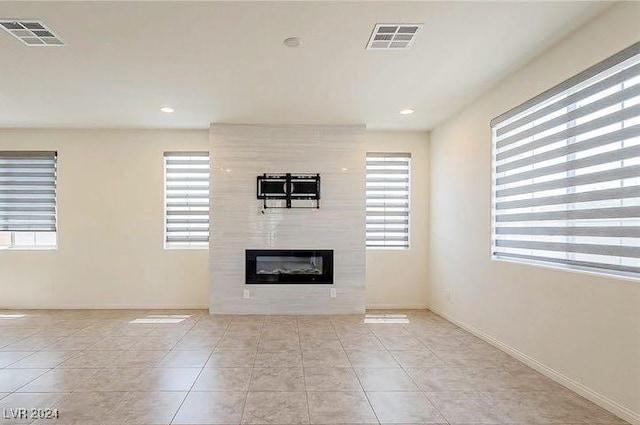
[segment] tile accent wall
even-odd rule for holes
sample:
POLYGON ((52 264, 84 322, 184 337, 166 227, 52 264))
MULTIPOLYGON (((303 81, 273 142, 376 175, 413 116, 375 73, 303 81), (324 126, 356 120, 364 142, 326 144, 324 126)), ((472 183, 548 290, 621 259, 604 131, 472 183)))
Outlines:
POLYGON ((210 286, 210 314, 332 314, 363 313, 365 309, 365 174, 366 136, 364 126, 275 126, 221 125, 213 124, 210 130, 211 177, 210 286), (334 285, 244 285, 245 249, 334 249, 334 285), (268 209, 262 212, 262 201, 256 199, 256 176, 265 173, 320 173, 322 181, 321 209, 268 209), (243 298, 244 289, 250 289, 250 298, 243 298), (330 288, 336 289, 336 298, 330 298, 330 288))

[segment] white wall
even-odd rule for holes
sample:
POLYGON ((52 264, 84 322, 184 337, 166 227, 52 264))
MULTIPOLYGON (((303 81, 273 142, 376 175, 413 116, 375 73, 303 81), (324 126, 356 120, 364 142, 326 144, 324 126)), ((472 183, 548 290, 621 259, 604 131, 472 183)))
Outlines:
POLYGON ((208 146, 207 131, 27 130, 1 130, 0 135, 0 150, 58 150, 58 249, 54 251, 0 251, 0 308, 134 308, 138 307, 205 308, 208 304, 208 287, 207 250, 164 250, 163 245, 163 151, 168 150, 206 150, 208 146))
MULTIPOLYGON (((209 295, 208 250, 164 250, 163 242, 163 152, 169 150, 207 150, 209 146, 207 130, 191 131, 15 129, 1 129, 0 134, 0 150, 57 150, 59 155, 58 174, 58 249, 54 251, 24 251, 0 250, 0 308, 207 308, 209 295)), ((367 132, 367 150, 410 151, 413 155, 412 186, 411 251, 367 251, 367 303, 373 307, 420 307, 426 305, 427 189, 427 146, 425 133, 385 132, 367 132)))
POLYGON ((618 414, 638 424, 640 409, 640 282, 514 263, 490 261, 491 136, 489 122, 492 118, 637 41, 640 37, 640 2, 619 3, 596 19, 514 74, 455 116, 437 127, 431 134, 431 265, 429 303, 433 309, 508 348, 516 350, 547 373, 557 372, 556 378, 618 414))
POLYGON ((428 134, 423 132, 396 132, 368 131, 367 136, 367 150, 371 152, 411 152, 410 203, 410 250, 367 250, 367 308, 427 308, 428 256, 429 196, 429 156, 428 134))
POLYGON ((215 314, 298 314, 363 313, 365 308, 365 171, 366 142, 364 126, 282 126, 212 125, 210 133, 211 171, 213 186, 211 194, 210 277, 210 313, 215 314), (334 285, 325 285, 245 285, 245 249, 334 249, 334 285), (256 198, 256 175, 279 172, 302 173, 321 173, 321 204, 319 209, 262 209, 262 202, 256 198), (330 298, 330 287, 337 291, 336 298, 330 298), (250 299, 243 298, 244 289, 250 290, 250 299))

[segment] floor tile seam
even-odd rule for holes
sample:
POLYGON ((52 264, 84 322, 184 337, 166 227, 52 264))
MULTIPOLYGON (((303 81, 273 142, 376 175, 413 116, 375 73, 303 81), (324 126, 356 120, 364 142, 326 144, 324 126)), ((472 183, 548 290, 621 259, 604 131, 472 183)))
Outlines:
MULTIPOLYGON (((180 403, 180 404, 171 418, 171 419, 168 424, 172 424, 174 420, 175 422, 176 417, 184 405, 184 403, 187 399, 191 393, 198 380, 204 371, 204 366, 206 365, 206 361, 205 363, 200 370, 200 371, 189 388, 189 390, 185 392, 185 394, 180 403)), ((212 353, 213 355, 213 350, 209 355, 210 358, 212 353)))
MULTIPOLYGON (((233 322, 233 320, 230 320, 225 327, 224 331, 218 341, 209 354, 209 357, 207 357, 207 361, 205 362, 193 383, 185 395, 180 405, 169 422, 169 424, 173 424, 175 421, 178 414, 184 405, 184 403, 192 392, 197 393, 202 391, 194 391, 193 389, 198 381, 202 375, 209 360, 215 351, 217 346, 227 333, 233 322)), ((247 390, 242 408, 242 412, 240 416, 240 424, 242 421, 242 416, 244 413, 244 408, 247 401, 248 392, 247 390)), ((249 386, 251 383, 251 378, 253 370, 253 366, 251 369, 252 371, 249 375, 249 386)))
MULTIPOLYGON (((8 369, 11 366, 41 351, 45 349, 44 348, 40 350, 32 352, 30 351, 23 351, 29 353, 24 357, 17 360, 1 368, 0 369, 0 370, 4 369, 8 369)), ((17 350, 14 352, 21 352, 21 350, 17 350)), ((12 351, 8 351, 6 352, 10 352, 12 351)), ((2 351, 0 351, 1 354, 2 351)))
MULTIPOLYGON (((11 394, 19 392, 20 389, 28 385, 45 374, 54 369, 52 368, 46 368, 46 370, 46 371, 30 380, 22 385, 16 388, 12 391, 9 391, 9 394, 11 394)), ((20 369, 13 369, 16 370, 22 370, 20 369)), ((41 368, 44 369, 45 369, 45 368, 41 368)))
POLYGON ((308 394, 307 389, 306 374, 304 370, 304 356, 302 352, 302 348, 301 344, 299 324, 298 318, 296 316, 296 327, 298 338, 300 345, 300 353, 301 363, 303 371, 303 379, 305 391, 304 390, 306 404, 309 423, 311 423, 311 415, 310 411, 308 394))
MULTIPOLYGON (((341 339, 338 336, 338 340, 343 350, 344 350, 352 370, 356 377, 369 406, 375 417, 378 424, 380 424, 381 423, 379 418, 375 410, 371 401, 365 391, 361 381, 356 372, 350 357, 347 354, 341 339)), ((333 327, 335 332, 335 327, 333 323, 334 322, 331 322, 333 327)))
MULTIPOLYGON (((450 423, 442 413, 437 407, 427 396, 420 385, 416 382, 414 380, 410 375, 405 369, 403 365, 397 360, 386 346, 379 341, 383 346, 388 355, 392 357, 399 367, 411 381, 416 387, 420 393, 428 402, 434 409, 437 413, 445 422, 445 423, 450 424, 450 423)), ((377 336, 375 337, 379 340, 377 336)), ((403 325, 403 329, 405 329, 403 325)), ((368 399, 368 394, 367 397, 368 399)))
MULTIPOLYGON (((180 404, 168 424, 173 424, 177 416, 196 383, 202 374, 204 370, 206 365, 218 344, 221 339, 221 337, 213 348, 207 359, 200 370, 200 371, 193 382, 190 388, 186 393, 180 404)), ((187 331, 176 343, 176 345, 186 336, 189 331, 187 331)), ((227 332, 230 322, 229 322, 225 328, 223 335, 227 332)), ((195 322, 189 329, 190 331, 195 326, 195 322)))

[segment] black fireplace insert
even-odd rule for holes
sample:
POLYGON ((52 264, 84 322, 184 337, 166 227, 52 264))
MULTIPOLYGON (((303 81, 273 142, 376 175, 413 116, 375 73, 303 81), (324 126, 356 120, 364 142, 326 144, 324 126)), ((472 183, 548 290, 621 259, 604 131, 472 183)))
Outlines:
POLYGON ((333 250, 246 250, 245 267, 246 284, 333 284, 333 250))

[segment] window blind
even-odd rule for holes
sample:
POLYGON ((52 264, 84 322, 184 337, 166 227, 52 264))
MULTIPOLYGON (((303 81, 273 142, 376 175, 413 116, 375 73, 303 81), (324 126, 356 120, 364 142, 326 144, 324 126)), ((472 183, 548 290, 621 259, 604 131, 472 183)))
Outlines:
POLYGON ((24 232, 31 231, 56 232, 56 175, 57 153, 46 151, 0 151, 0 231, 24 232))
POLYGON ((367 248, 385 248, 408 249, 409 245, 410 182, 410 167, 411 157, 410 153, 367 153, 366 162, 366 244, 367 248))
POLYGON ((165 241, 166 245, 185 246, 207 246, 209 239, 209 152, 165 152, 165 214, 166 218, 165 235, 165 241))
POLYGON ((491 122, 494 148, 492 253, 495 257, 530 262, 540 262, 636 276, 640 273, 640 42, 628 48, 495 119, 491 122))

